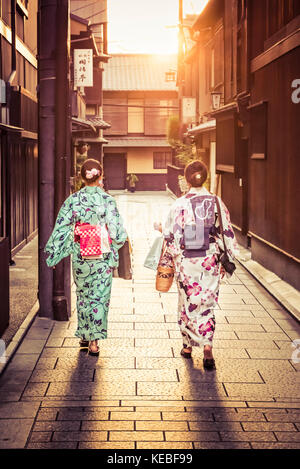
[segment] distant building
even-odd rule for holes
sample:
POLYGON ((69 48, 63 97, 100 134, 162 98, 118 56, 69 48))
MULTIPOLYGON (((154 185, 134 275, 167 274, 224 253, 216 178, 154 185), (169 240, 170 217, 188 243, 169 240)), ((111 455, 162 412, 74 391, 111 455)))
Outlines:
POLYGON ((37 97, 37 22, 38 0, 0 0, 0 79, 0 166, 1 170, 0 183, 0 237, 9 237, 12 256, 37 233, 38 221, 37 201, 38 197, 38 183, 37 118, 38 114, 37 97))
POLYGON ((112 126, 103 133, 108 142, 104 147, 104 171, 108 188, 113 189, 124 189, 128 186, 127 181, 128 175, 133 174, 137 175, 136 190, 165 190, 167 179, 167 165, 172 163, 172 150, 166 139, 167 122, 170 116, 178 114, 178 94, 176 84, 177 59, 175 55, 165 55, 123 54, 125 55, 114 55, 104 67, 103 84, 103 118, 112 126))

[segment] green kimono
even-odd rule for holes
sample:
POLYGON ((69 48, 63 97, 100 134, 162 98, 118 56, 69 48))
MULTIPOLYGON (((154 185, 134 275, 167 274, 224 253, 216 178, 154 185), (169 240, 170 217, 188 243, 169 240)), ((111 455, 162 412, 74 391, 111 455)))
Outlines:
POLYGON ((72 254, 73 277, 76 285, 78 324, 75 335, 85 340, 105 339, 107 335, 107 316, 110 302, 113 268, 118 265, 118 251, 126 241, 127 235, 114 199, 99 187, 87 186, 68 197, 59 211, 54 229, 45 247, 45 251, 48 255, 46 262, 49 267, 55 266, 64 258, 72 254), (106 224, 112 242, 111 247, 111 252, 103 255, 102 259, 92 259, 88 260, 81 257, 79 243, 74 241, 74 228, 76 222, 84 222, 92 225, 101 224, 106 224))

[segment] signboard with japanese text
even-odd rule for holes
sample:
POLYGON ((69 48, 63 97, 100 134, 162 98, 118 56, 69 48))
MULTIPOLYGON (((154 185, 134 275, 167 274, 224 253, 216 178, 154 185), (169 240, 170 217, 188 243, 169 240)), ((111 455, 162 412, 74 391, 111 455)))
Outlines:
POLYGON ((196 121, 196 98, 190 97, 183 97, 182 100, 182 119, 183 123, 187 124, 192 123, 196 121))
POLYGON ((93 87, 93 49, 74 49, 74 87, 93 87))

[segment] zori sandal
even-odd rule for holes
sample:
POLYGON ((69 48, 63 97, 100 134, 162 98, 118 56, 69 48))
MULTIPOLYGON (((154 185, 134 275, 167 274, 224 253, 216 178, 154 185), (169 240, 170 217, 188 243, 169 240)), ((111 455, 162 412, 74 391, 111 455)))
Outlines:
POLYGON ((189 359, 191 358, 191 352, 185 352, 184 349, 185 348, 183 348, 180 353, 184 358, 189 359))
POLYGON ((91 341, 90 343, 89 341, 88 350, 88 354, 94 356, 99 356, 99 347, 96 342, 97 341, 91 341), (92 350, 91 347, 94 347, 95 349, 96 350, 92 350))

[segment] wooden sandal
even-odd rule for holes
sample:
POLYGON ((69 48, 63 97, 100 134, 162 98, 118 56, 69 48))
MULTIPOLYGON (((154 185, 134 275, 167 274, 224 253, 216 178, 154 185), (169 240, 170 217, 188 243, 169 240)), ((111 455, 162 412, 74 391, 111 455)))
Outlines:
POLYGON ((99 356, 99 347, 98 345, 94 345, 97 347, 97 351, 92 351, 90 348, 92 342, 96 342, 94 341, 90 341, 88 347, 88 354, 94 356, 99 356))
POLYGON ((191 352, 186 352, 184 351, 184 347, 183 347, 180 353, 184 358, 189 359, 191 358, 191 352))

